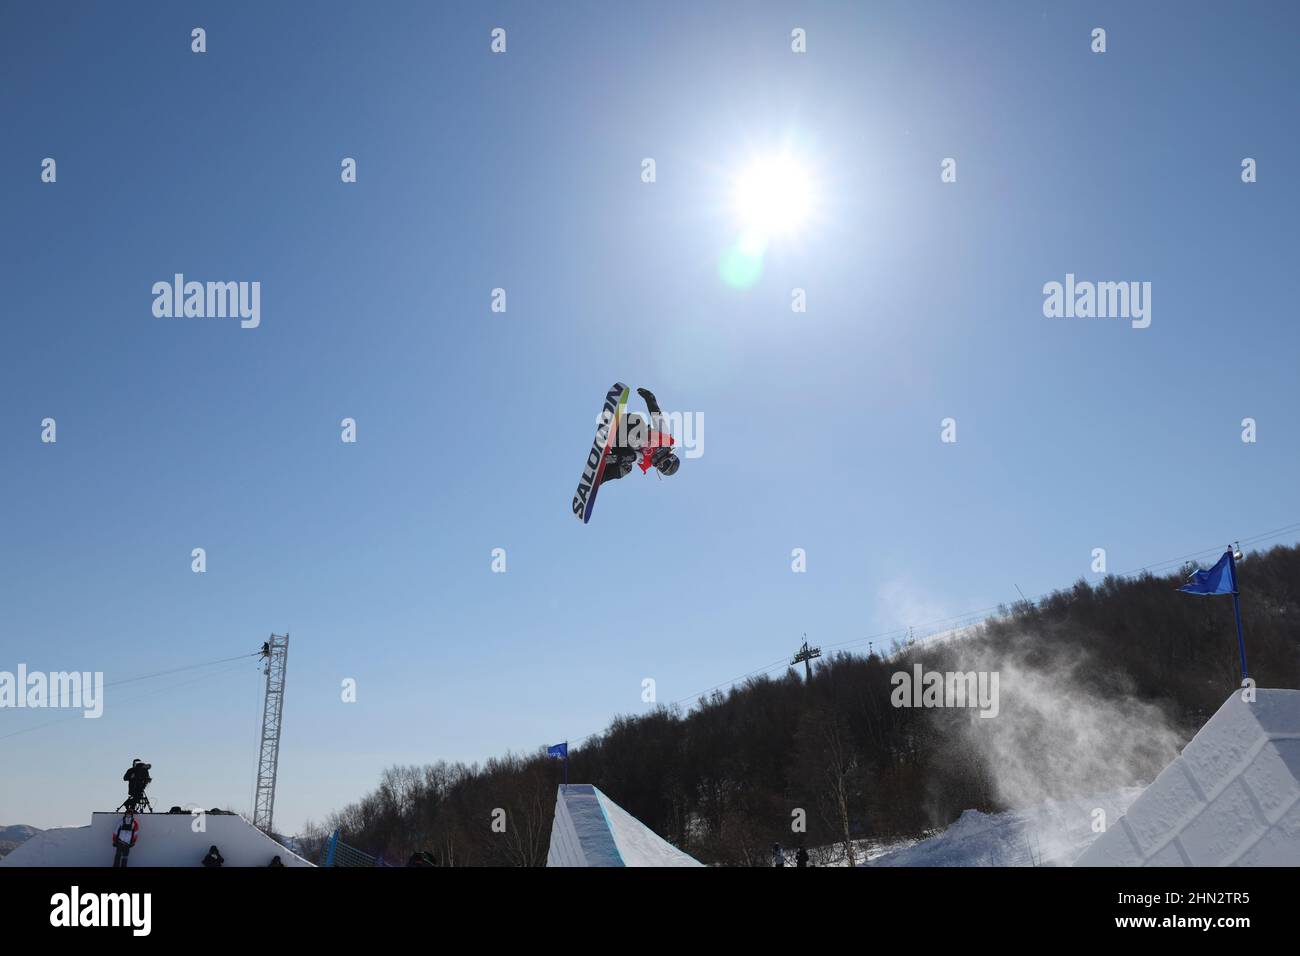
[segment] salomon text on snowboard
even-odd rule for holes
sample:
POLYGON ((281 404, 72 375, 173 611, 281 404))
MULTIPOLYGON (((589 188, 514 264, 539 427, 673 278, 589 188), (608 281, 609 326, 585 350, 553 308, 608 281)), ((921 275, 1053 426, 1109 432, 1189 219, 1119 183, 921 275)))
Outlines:
POLYGON ((589 521, 604 472, 607 455, 616 437, 619 422, 628 401, 629 388, 621 383, 615 383, 608 392, 598 420, 595 436, 576 492, 573 498, 572 507, 574 515, 585 523, 589 521))

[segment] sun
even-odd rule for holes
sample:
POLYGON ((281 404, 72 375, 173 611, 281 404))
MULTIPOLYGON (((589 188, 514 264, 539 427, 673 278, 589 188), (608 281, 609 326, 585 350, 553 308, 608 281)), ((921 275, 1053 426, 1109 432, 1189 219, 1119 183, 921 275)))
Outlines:
POLYGON ((749 162, 730 177, 730 198, 736 232, 721 254, 718 265, 720 277, 728 285, 737 289, 750 288, 760 281, 769 252, 798 237, 813 224, 821 225, 821 190, 815 168, 787 143, 782 147, 767 153, 750 154, 749 162))
POLYGON ((816 192, 810 171, 788 152, 757 158, 736 177, 734 187, 734 208, 749 241, 765 244, 771 240, 794 235, 806 226, 812 214, 816 199, 816 192))

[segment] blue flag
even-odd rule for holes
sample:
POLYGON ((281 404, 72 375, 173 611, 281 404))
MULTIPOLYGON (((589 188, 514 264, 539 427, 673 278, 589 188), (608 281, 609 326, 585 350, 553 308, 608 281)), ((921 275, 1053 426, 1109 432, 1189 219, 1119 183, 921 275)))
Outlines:
POLYGON ((1194 573, 1188 583, 1179 589, 1183 592, 1201 595, 1220 595, 1237 593, 1237 589, 1231 551, 1225 553, 1213 567, 1207 570, 1199 570, 1194 573))
POLYGON ((548 756, 560 757, 567 760, 568 754, 568 745, 566 740, 566 742, 548 747, 547 752, 548 756))
POLYGON ((1179 589, 1182 592, 1199 595, 1231 595, 1233 599, 1234 616, 1236 625, 1243 683, 1248 677, 1247 662, 1242 628, 1238 584, 1236 579, 1234 550, 1229 548, 1213 567, 1207 570, 1199 570, 1193 573, 1188 583, 1179 589))

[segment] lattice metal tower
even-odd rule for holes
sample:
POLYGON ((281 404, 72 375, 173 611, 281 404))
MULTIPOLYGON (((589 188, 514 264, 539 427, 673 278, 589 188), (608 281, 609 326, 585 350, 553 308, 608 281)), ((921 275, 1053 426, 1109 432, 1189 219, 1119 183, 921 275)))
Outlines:
POLYGON ((253 824, 264 832, 271 833, 282 720, 282 714, 289 636, 272 635, 264 647, 265 672, 267 677, 254 808, 253 824))

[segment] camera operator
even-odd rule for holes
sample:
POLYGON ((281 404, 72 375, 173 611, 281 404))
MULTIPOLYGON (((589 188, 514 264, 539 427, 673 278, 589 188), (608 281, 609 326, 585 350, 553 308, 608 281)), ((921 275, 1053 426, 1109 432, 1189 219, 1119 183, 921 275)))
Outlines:
POLYGON ((123 780, 128 783, 128 797, 125 805, 128 810, 134 811, 143 799, 145 789, 152 779, 149 773, 152 765, 143 762, 140 758, 135 758, 130 768, 124 773, 123 780))

